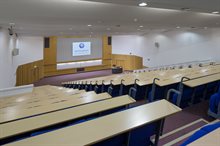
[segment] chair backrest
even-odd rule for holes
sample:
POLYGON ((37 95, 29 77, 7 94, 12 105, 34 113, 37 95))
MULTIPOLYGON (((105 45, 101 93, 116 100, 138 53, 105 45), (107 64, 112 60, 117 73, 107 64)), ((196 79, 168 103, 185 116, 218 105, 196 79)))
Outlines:
POLYGON ((217 113, 218 108, 217 108, 220 101, 220 94, 216 93, 212 95, 210 99, 209 108, 212 112, 217 113))
POLYGON ((152 145, 151 140, 150 142, 150 137, 156 133, 157 129, 156 130, 157 125, 156 121, 155 123, 148 124, 141 127, 139 127, 131 131, 129 137, 129 142, 128 146, 143 146, 152 145))
POLYGON ((99 91, 99 90, 98 86, 96 86, 95 85, 94 90, 97 94, 99 91))
POLYGON ((112 96, 113 88, 111 85, 109 88, 108 86, 108 94, 112 96))
POLYGON ((129 90, 129 96, 130 96, 135 99, 136 99, 136 97, 137 89, 135 87, 131 87, 129 90))
POLYGON ((89 90, 89 86, 87 84, 85 87, 85 91, 88 91, 89 90))

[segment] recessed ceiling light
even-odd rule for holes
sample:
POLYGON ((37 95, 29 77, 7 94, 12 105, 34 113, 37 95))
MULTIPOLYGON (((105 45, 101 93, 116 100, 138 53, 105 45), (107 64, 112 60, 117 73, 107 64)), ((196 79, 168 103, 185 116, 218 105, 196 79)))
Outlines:
POLYGON ((175 27, 178 29, 181 27, 179 26, 175 27))
POLYGON ((186 11, 190 11, 192 9, 188 8, 181 8, 181 10, 186 11))
POLYGON ((137 29, 139 31, 142 29, 137 29))
POLYGON ((213 11, 212 14, 219 14, 219 11, 213 11))
POLYGON ((140 7, 144 7, 148 5, 147 4, 146 2, 142 2, 138 4, 140 7))
POLYGON ((137 22, 139 20, 136 18, 134 18, 134 22, 137 22))
POLYGON ((143 28, 142 24, 141 26, 138 27, 143 28))
POLYGON ((90 27, 93 25, 89 24, 86 26, 90 27))

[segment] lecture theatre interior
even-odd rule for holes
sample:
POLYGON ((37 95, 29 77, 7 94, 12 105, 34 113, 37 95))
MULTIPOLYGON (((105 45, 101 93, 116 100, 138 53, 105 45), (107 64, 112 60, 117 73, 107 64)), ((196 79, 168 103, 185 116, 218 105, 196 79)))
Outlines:
POLYGON ((0 0, 0 146, 6 146, 220 146, 220 0, 0 0))

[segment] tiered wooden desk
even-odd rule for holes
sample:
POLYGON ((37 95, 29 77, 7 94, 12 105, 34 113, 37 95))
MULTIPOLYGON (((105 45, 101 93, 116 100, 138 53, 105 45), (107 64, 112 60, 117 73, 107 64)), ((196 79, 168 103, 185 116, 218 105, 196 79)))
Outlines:
MULTIPOLYGON (((165 100, 161 100, 152 103, 143 105, 120 112, 119 112, 93 120, 79 124, 65 128, 41 135, 23 140, 16 142, 8 144, 8 146, 19 146, 36 145, 41 146, 50 145, 78 145, 76 146, 90 145, 101 141, 108 138, 118 135, 122 133, 131 131, 131 130, 141 126, 147 124, 163 119, 168 116, 180 111, 181 109, 172 104, 165 100)), ((157 132, 157 136, 159 139, 159 132, 157 132)))
MULTIPOLYGON (((39 93, 36 95, 32 95, 37 93, 39 91, 36 91, 32 94, 28 94, 24 97, 22 96, 26 101, 30 99, 31 99, 31 102, 26 102, 7 107, 4 107, 0 109, 0 123, 3 123, 20 119, 47 113, 56 111, 73 107, 90 103, 107 99, 111 98, 111 97, 108 93, 97 94, 93 92, 85 92, 74 94, 76 93, 66 92, 68 93, 59 92, 56 94, 52 92, 46 92, 46 94, 45 95, 43 90, 43 94, 39 93), (36 101, 35 100, 36 100, 35 98, 40 99, 36 101), (30 98, 34 98, 34 101, 32 99, 30 98), (48 99, 43 99, 46 98, 48 99)), ((6 103, 11 100, 14 101, 18 100, 15 98, 21 99, 20 95, 17 97, 11 97, 6 103)), ((41 88, 45 90, 49 90, 44 88, 46 87, 40 87, 39 89, 37 88, 36 90, 40 90, 41 88)), ((64 92, 67 91, 69 90, 64 90, 64 92)))
POLYGON ((78 119, 86 116, 102 112, 108 110, 128 105, 135 102, 135 100, 130 97, 126 95, 125 96, 121 96, 119 97, 92 103, 63 110, 42 115, 24 119, 6 123, 4 124, 0 124, 0 128, 2 132, 0 134, 0 140, 3 139, 20 134, 27 132, 54 125, 72 120, 78 119))

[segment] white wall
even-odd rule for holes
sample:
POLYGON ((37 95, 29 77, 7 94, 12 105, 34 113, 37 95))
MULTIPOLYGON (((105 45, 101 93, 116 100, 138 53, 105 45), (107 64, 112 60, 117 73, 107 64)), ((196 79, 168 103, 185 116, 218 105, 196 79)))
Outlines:
POLYGON ((0 88, 8 87, 13 86, 15 81, 14 70, 13 66, 14 66, 13 58, 11 54, 12 49, 14 48, 15 44, 14 40, 16 40, 12 37, 9 37, 8 32, 7 30, 0 29, 0 88))
POLYGON ((15 86, 16 82, 16 70, 19 65, 43 59, 43 37, 23 37, 19 36, 17 40, 15 37, 8 36, 8 31, 4 29, 0 29, 0 89, 3 88, 11 87, 15 86), (19 55, 14 57, 12 56, 12 52, 13 48, 18 48, 19 50, 19 55))
POLYGON ((220 29, 201 29, 199 30, 188 31, 178 30, 161 33, 151 33, 144 36, 130 35, 132 36, 113 36, 112 44, 113 50, 113 54, 129 54, 130 52, 135 55, 142 56, 144 59, 144 66, 157 66, 171 64, 186 62, 192 61, 205 60, 220 60, 220 29), (158 48, 155 46, 155 42, 160 43, 158 48))
POLYGON ((14 56, 14 62, 18 65, 24 64, 39 60, 43 59, 43 47, 44 42, 43 37, 39 37, 25 36, 19 36, 17 40, 17 44, 16 46, 19 50, 19 54, 18 56, 14 56))

